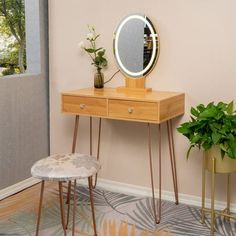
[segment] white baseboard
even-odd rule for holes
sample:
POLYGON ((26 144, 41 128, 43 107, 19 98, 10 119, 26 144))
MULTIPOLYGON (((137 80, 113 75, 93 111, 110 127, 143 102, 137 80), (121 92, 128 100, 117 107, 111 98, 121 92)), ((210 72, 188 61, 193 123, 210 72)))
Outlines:
MULTIPOLYGON (((109 180, 98 178, 97 186, 103 189, 113 192, 117 192, 126 194, 131 195, 145 197, 151 197, 151 188, 141 186, 128 184, 109 180)), ((41 181, 32 177, 25 180, 4 189, 0 191, 0 200, 12 195, 41 181)), ((185 194, 179 193, 179 202, 185 204, 194 206, 201 207, 201 197, 185 194)), ((173 192, 162 190, 162 199, 165 200, 174 202, 175 200, 173 192)), ((215 209, 220 210, 224 209, 226 206, 226 202, 219 201, 215 201, 215 209)), ((236 213, 236 204, 231 204, 231 211, 236 213)), ((210 207, 210 199, 206 199, 206 207, 210 207)), ((87 185, 87 181, 79 180, 79 183, 82 184, 87 185)), ((159 191, 155 189, 155 196, 158 196, 159 191)))
POLYGON ((39 179, 36 179, 32 177, 30 178, 29 178, 20 182, 10 186, 1 190, 0 191, 0 200, 1 200, 12 195, 16 194, 16 193, 21 191, 36 184, 37 183, 41 182, 40 181, 39 179))
MULTIPOLYGON (((109 191, 122 193, 130 195, 140 196, 147 197, 151 197, 152 195, 151 188, 135 185, 128 184, 104 179, 98 179, 98 183, 97 186, 101 188, 105 189, 109 191)), ((194 206, 201 207, 201 197, 192 195, 184 194, 179 193, 179 202, 185 204, 194 206)), ((175 202, 174 192, 173 192, 162 190, 162 199, 165 200, 175 202)), ((222 210, 226 208, 226 202, 219 201, 215 201, 215 209, 220 210, 222 210)), ((236 204, 231 204, 231 210, 232 212, 236 212, 236 204)), ((208 209, 210 206, 211 201, 210 199, 206 199, 206 203, 205 204, 208 209)), ((155 189, 155 196, 158 197, 159 191, 155 189)))

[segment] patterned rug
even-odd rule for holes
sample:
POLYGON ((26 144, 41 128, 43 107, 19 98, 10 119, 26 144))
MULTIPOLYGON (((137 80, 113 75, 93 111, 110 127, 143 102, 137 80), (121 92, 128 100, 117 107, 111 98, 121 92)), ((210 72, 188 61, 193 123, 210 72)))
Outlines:
MULTIPOLYGON (((134 229, 133 225, 135 225, 135 235, 156 235, 156 231, 162 231, 168 229, 171 235, 185 236, 189 235, 194 236, 210 236, 210 220, 206 217, 206 224, 200 224, 200 212, 199 208, 182 204, 176 205, 173 202, 163 201, 162 206, 162 219, 159 225, 154 225, 154 218, 152 210, 152 203, 151 198, 130 196, 123 194, 111 192, 101 189, 96 189, 94 192, 94 199, 96 215, 96 219, 99 235, 103 235, 104 227, 108 225, 119 225, 123 222, 125 222, 130 232, 134 229)), ((35 225, 36 221, 39 192, 39 185, 0 202, 0 235, 35 235, 35 225)), ((50 183, 46 185, 45 197, 40 228, 40 236, 63 236, 63 231, 60 222, 60 210, 58 198, 58 192, 56 186, 50 183)), ((76 235, 86 236, 93 235, 90 206, 89 201, 89 193, 86 187, 79 186, 76 190, 78 193, 78 205, 76 219, 76 235)), ((219 216, 216 220, 215 236, 232 236, 236 235, 236 223, 232 220, 229 222, 219 216)), ((116 227, 117 232, 120 227, 116 227)), ((70 229, 67 234, 70 235, 70 229)), ((72 227, 70 223, 69 229, 72 227)))

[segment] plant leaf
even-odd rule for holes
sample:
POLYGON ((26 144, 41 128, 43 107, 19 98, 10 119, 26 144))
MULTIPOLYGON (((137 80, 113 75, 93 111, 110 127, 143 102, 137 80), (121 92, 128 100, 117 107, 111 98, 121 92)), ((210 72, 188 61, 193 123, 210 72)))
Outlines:
POLYGON ((233 114, 234 103, 232 100, 227 106, 226 110, 228 114, 231 114, 229 115, 233 114))
POLYGON ((89 53, 94 53, 95 51, 95 49, 91 48, 84 48, 85 51, 89 53))
POLYGON ((195 146, 194 145, 190 145, 190 146, 187 152, 186 157, 188 161, 190 153, 191 149, 195 146))
POLYGON ((216 132, 213 132, 212 134, 212 138, 213 144, 217 144, 219 141, 222 135, 216 132))
POLYGON ((196 117, 200 116, 199 115, 199 113, 195 108, 191 107, 191 114, 195 116, 196 117))

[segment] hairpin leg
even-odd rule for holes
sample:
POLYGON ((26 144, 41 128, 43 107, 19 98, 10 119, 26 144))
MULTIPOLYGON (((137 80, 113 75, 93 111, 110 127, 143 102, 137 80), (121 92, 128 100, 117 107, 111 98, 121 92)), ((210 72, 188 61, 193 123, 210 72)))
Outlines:
POLYGON ((170 120, 168 121, 167 122, 167 126, 168 140, 170 156, 171 166, 173 182, 175 196, 176 204, 178 204, 179 203, 178 194, 177 175, 176 164, 175 154, 174 143, 173 134, 172 121, 170 120))
POLYGON ((157 213, 155 199, 154 186, 153 169, 152 158, 151 141, 151 136, 150 123, 148 123, 148 145, 149 159, 150 167, 151 183, 152 191, 153 209, 155 221, 158 225, 160 223, 161 215, 161 126, 159 123, 158 128, 158 135, 159 153, 159 197, 158 212, 158 216, 157 218, 157 213))
MULTIPOLYGON (((75 117, 75 121, 73 137, 72 146, 72 153, 75 153, 77 138, 78 134, 79 120, 79 115, 76 115, 75 117)), ((69 181, 68 184, 67 196, 67 200, 66 202, 68 205, 67 213, 67 217, 66 228, 67 228, 69 222, 70 206, 71 190, 71 181, 69 181)))
POLYGON ((41 183, 41 190, 40 195, 39 206, 37 220, 36 235, 37 236, 38 236, 39 232, 40 221, 41 217, 41 213, 42 207, 43 198, 44 188, 45 182, 44 179, 41 183))
POLYGON ((94 231, 94 236, 97 236, 96 224, 95 215, 94 203, 93 196, 93 189, 92 182, 92 178, 91 175, 88 179, 89 189, 90 196, 91 208, 92 212, 92 216, 94 231))
POLYGON ((64 211, 63 195, 62 187, 62 183, 63 182, 59 181, 59 196, 60 204, 61 218, 62 228, 63 226, 64 236, 65 236, 67 235, 66 230, 65 218, 64 211))
POLYGON ((73 208, 73 221, 72 232, 72 236, 76 235, 75 234, 75 225, 76 211, 77 202, 76 199, 76 180, 74 180, 74 190, 73 199, 74 203, 73 208))
MULTIPOLYGON (((97 152, 97 160, 99 160, 100 156, 100 147, 101 133, 101 118, 99 118, 99 126, 98 137, 97 152)), ((97 184, 97 178, 98 174, 96 173, 95 177, 95 181, 92 187, 94 188, 92 189, 95 189, 97 184)))

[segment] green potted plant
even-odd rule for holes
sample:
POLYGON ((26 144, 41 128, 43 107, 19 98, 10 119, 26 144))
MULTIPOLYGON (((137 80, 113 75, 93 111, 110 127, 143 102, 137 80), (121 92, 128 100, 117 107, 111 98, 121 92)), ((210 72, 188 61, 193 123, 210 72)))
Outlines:
POLYGON ((101 70, 102 70, 102 68, 106 67, 108 63, 106 58, 105 57, 105 49, 101 47, 97 47, 96 42, 100 35, 96 33, 95 28, 96 27, 92 26, 88 25, 88 28, 89 32, 87 35, 86 39, 89 43, 90 44, 86 46, 84 42, 82 40, 79 44, 79 47, 83 50, 87 52, 90 57, 92 61, 92 63, 91 64, 95 66, 96 70, 96 72, 94 76, 94 87, 97 88, 103 88, 104 84, 104 75, 101 70))
POLYGON ((205 151, 205 168, 212 172, 212 162, 210 158, 214 157, 216 161, 215 167, 215 171, 219 173, 227 173, 236 172, 236 113, 233 109, 233 101, 229 103, 218 102, 218 104, 210 103, 205 107, 202 103, 195 108, 191 107, 191 120, 180 125, 180 127, 176 129, 182 134, 188 138, 190 142, 189 148, 187 152, 187 159, 189 156, 190 152, 193 147, 197 147, 205 151))

